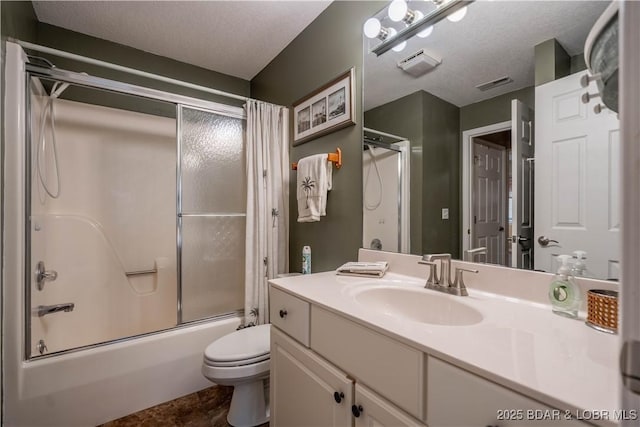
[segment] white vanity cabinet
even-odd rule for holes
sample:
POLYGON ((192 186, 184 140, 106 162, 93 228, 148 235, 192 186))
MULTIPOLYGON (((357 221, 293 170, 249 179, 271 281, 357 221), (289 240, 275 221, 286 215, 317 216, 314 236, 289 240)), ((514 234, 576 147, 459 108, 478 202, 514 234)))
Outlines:
POLYGON ((290 307, 296 307, 295 313, 304 312, 303 305, 307 303, 279 290, 271 288, 272 294, 270 312, 272 316, 271 341, 271 385, 270 389, 271 427, 292 427, 307 426, 328 427, 335 426, 352 427, 354 423, 358 427, 426 426, 386 399, 320 356, 311 345, 311 349, 306 348, 298 337, 309 337, 303 330, 322 331, 327 340, 318 341, 320 348, 331 347, 339 350, 338 359, 348 366, 356 367, 355 371, 370 378, 372 383, 383 389, 388 388, 402 403, 422 409, 422 377, 424 362, 422 353, 329 312, 313 307, 312 321, 300 324, 301 315, 293 325, 290 307), (394 365, 399 361, 412 363, 407 369, 416 368, 412 375, 398 376, 389 369, 380 369, 379 362, 394 365), (288 312, 283 318, 279 316, 281 309, 288 312), (347 345, 346 340, 355 340, 355 345, 347 345), (413 395, 416 386, 421 390, 418 395, 413 395))
POLYGON ((428 357, 428 367, 427 422, 430 427, 484 427, 488 426, 511 427, 534 426, 541 427, 558 426, 584 427, 588 425, 578 421, 565 419, 565 411, 552 408, 518 393, 433 357, 428 357))
POLYGON ((327 309, 308 302, 272 286, 270 290, 270 312, 272 321, 271 342, 271 379, 270 398, 272 427, 298 426, 392 427, 401 426, 458 427, 561 426, 584 427, 588 425, 578 421, 564 419, 564 411, 556 410, 528 397, 430 355, 403 342, 327 309), (555 414, 558 420, 546 418, 555 414))
POLYGON ((353 400, 353 382, 347 375, 329 364, 285 335, 276 328, 272 326, 271 337, 271 381, 270 388, 271 426, 286 427, 315 426, 319 427, 350 426, 352 418, 351 407, 353 400))
POLYGON ((426 425, 414 419, 363 385, 355 384, 355 409, 351 410, 358 415, 355 419, 355 427, 374 427, 385 426, 389 427, 398 426, 417 426, 426 427, 426 425))

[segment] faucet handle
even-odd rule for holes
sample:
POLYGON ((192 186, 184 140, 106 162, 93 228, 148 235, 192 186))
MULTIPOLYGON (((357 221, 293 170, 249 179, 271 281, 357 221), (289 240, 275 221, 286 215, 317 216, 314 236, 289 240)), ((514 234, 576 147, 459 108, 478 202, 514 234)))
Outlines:
POLYGON ((473 269, 469 269, 457 267, 455 271, 455 280, 453 284, 453 288, 455 288, 457 294, 464 296, 468 295, 464 281, 463 276, 463 272, 468 272, 477 274, 480 271, 473 269))
POLYGON ((421 260, 417 262, 420 264, 426 265, 430 267, 430 272, 425 287, 429 285, 432 285, 440 283, 437 279, 437 263, 435 262, 421 260))

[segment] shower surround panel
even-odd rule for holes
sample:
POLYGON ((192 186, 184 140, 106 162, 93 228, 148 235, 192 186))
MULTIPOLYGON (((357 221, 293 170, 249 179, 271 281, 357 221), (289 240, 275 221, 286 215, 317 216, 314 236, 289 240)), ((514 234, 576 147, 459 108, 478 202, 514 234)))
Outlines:
MULTIPOLYGON (((43 339, 49 353, 173 327, 177 324, 176 303, 177 287, 176 260, 176 119, 168 118, 60 99, 54 100, 55 116, 55 139, 57 144, 60 190, 58 199, 46 195, 38 175, 35 152, 42 149, 40 129, 43 109, 47 98, 33 93, 32 101, 32 140, 34 156, 32 160, 31 241, 32 266, 43 260, 47 270, 55 270, 58 274, 56 281, 46 281, 42 292, 32 287, 31 295, 32 307, 74 302, 74 311, 31 318, 31 355, 38 355, 37 343, 43 339), (124 273, 156 269, 157 273, 128 276, 124 273)), ((40 167, 44 181, 50 189, 56 189, 56 174, 50 122, 46 120, 44 129, 47 142, 40 154, 40 167)), ((32 84, 33 91, 38 91, 39 85, 32 84)))

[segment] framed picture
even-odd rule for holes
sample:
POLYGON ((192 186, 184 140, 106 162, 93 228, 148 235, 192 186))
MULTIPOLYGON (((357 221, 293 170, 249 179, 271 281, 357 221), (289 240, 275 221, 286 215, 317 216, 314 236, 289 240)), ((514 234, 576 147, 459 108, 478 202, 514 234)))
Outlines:
POLYGON ((293 116, 294 131, 293 146, 298 145, 318 137, 355 124, 354 118, 355 114, 354 101, 355 69, 352 68, 309 95, 293 104, 293 116))

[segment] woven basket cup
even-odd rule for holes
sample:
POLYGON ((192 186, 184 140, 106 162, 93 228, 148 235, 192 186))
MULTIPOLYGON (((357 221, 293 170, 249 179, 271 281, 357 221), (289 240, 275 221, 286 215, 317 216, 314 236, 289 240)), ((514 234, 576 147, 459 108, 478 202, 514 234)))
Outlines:
POLYGON ((618 291, 594 289, 587 292, 587 317, 586 324, 600 331, 610 333, 617 333, 618 327, 618 291))

